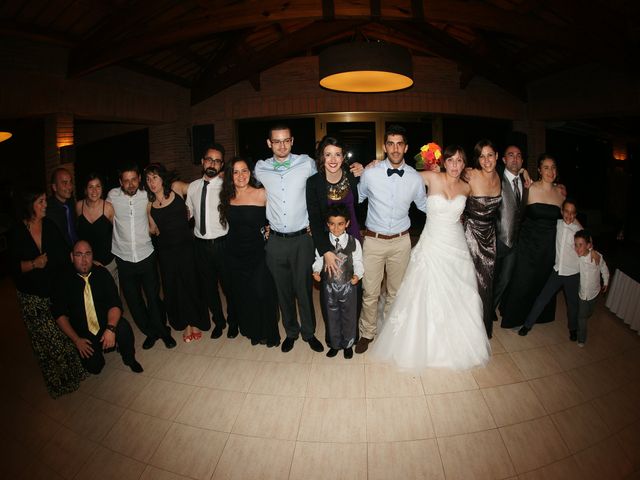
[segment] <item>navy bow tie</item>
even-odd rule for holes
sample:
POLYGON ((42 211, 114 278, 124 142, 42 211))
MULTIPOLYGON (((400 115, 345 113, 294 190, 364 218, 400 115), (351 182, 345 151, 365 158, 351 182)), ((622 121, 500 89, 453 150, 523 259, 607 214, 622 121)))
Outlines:
POLYGON ((403 176, 404 172, 404 170, 387 168, 387 174, 389 177, 393 175, 393 174, 397 174, 401 177, 403 176))

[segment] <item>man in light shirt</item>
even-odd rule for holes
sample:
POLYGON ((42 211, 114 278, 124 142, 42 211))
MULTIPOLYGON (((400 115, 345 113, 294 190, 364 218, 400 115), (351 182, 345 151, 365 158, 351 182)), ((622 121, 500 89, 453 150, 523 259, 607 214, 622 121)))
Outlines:
POLYGON ((578 257, 574 245, 574 234, 583 228, 576 218, 576 204, 568 199, 563 202, 562 209, 562 219, 557 221, 555 263, 551 274, 535 301, 532 308, 523 325, 518 332, 520 336, 526 336, 536 322, 546 305, 562 287, 564 291, 567 308, 568 327, 571 341, 576 341, 577 337, 578 292, 580 279, 578 257))
POLYGON ((195 238, 195 254, 198 277, 215 326, 212 331, 211 338, 220 338, 228 322, 227 338, 235 338, 238 334, 238 327, 237 320, 233 314, 232 302, 228 293, 229 275, 224 263, 226 237, 228 232, 228 226, 223 226, 220 222, 218 207, 220 203, 220 192, 222 188, 222 172, 224 165, 225 150, 222 145, 215 143, 205 149, 201 160, 203 177, 190 183, 187 190, 186 204, 195 222, 194 234, 195 238), (223 314, 222 304, 219 292, 219 284, 221 285, 227 301, 227 317, 223 314))
POLYGON ((120 188, 113 188, 106 198, 114 207, 112 250, 118 267, 120 286, 134 321, 146 338, 142 345, 143 349, 151 349, 157 340, 161 338, 167 349, 177 346, 175 340, 171 337, 170 330, 166 323, 166 314, 159 295, 160 285, 156 263, 156 257, 149 233, 149 225, 147 213, 148 196, 140 187, 140 173, 137 165, 131 163, 119 171, 120 188))
POLYGON ((408 148, 406 130, 399 125, 392 125, 385 133, 385 142, 383 147, 386 154, 386 159, 373 167, 365 169, 358 187, 359 201, 369 200, 363 251, 364 270, 367 274, 363 278, 363 302, 359 326, 360 338, 355 349, 355 353, 364 353, 377 333, 377 310, 382 281, 386 271, 386 293, 384 310, 386 315, 396 295, 409 262, 411 249, 409 209, 412 202, 422 211, 426 213, 426 193, 424 183, 417 171, 403 161, 408 148))

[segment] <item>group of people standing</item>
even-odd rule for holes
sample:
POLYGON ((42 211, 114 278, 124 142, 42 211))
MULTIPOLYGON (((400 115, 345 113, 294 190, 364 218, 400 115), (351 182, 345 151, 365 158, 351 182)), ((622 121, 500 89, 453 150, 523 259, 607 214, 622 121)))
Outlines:
POLYGON ((406 130, 394 124, 385 133, 385 159, 367 166, 345 163, 346 148, 337 138, 325 137, 318 145, 315 159, 291 153, 294 138, 288 125, 274 125, 266 141, 274 156, 254 164, 239 157, 226 162, 224 147, 214 143, 202 154, 202 177, 190 183, 176 181, 164 166, 153 162, 141 172, 135 164, 120 170, 119 185, 104 198, 102 180, 91 174, 85 183, 85 198, 74 205, 71 174, 61 167, 53 173, 49 200, 41 189, 26 190, 21 199, 21 220, 12 237, 16 285, 24 319, 49 390, 53 397, 75 390, 87 372, 99 373, 105 363, 102 353, 118 345, 124 363, 137 373, 143 368, 135 359, 132 328, 122 316, 121 291, 136 325, 146 337, 141 347, 149 350, 160 339, 168 349, 176 345, 166 321, 188 343, 200 340, 213 323, 211 338, 244 336, 257 343, 290 352, 299 336, 317 353, 325 349, 317 338, 312 292, 314 278, 321 281, 321 306, 330 358, 342 350, 346 359, 365 352, 376 337, 370 355, 412 371, 430 367, 468 368, 488 361, 496 307, 502 308, 502 327, 522 326, 553 266, 556 222, 565 195, 555 183, 555 161, 546 155, 539 161, 540 180, 531 184, 523 175, 520 148, 509 145, 503 157, 504 175, 497 174, 498 152, 492 143, 483 139, 474 147, 474 168, 468 168, 464 149, 453 145, 442 151, 441 171, 416 171, 404 161, 408 148, 406 130), (428 217, 418 245, 411 250, 409 208, 412 202, 428 217), (358 224, 357 205, 368 199, 365 229, 358 224), (378 336, 378 305, 384 285, 384 323, 378 336), (281 342, 277 319, 281 316, 286 338, 281 342), (227 301, 225 315, 220 289, 227 301), (159 267, 163 295, 160 299, 159 267))

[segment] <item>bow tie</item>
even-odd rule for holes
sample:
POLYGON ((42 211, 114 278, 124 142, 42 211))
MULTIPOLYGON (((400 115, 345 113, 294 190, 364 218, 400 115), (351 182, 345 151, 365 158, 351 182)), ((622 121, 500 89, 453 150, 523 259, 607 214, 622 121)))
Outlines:
POLYGON ((387 168, 387 174, 389 177, 393 175, 394 174, 396 174, 402 177, 404 173, 404 170, 387 168))
POLYGON ((291 164, 291 160, 289 157, 288 159, 282 162, 274 161, 274 170, 285 169, 285 170, 290 168, 291 164))

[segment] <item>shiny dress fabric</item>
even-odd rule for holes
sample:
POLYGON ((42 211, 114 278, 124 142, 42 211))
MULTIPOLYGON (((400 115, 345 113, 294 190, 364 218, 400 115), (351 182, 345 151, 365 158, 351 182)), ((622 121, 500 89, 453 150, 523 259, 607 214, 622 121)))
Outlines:
POLYGON ((491 339, 492 333, 494 313, 493 304, 493 288, 494 270, 496 255, 496 221, 500 205, 502 201, 502 195, 493 197, 489 196, 472 196, 468 197, 463 217, 465 236, 475 268, 479 294, 483 304, 483 319, 487 334, 491 339))
POLYGON ((427 199, 427 220, 419 241, 412 250, 409 264, 399 291, 384 322, 381 333, 372 345, 369 354, 370 359, 394 364, 402 370, 419 373, 428 367, 439 367, 455 369, 465 369, 486 364, 490 357, 491 349, 482 320, 482 303, 478 293, 474 267, 465 239, 460 217, 465 206, 466 198, 462 194, 450 200, 441 195, 430 195, 427 199))
POLYGON ((210 328, 209 315, 204 302, 200 286, 197 281, 196 276, 194 240, 189 226, 185 201, 176 193, 174 199, 170 204, 162 208, 151 208, 151 215, 160 232, 157 239, 157 247, 163 288, 164 302, 170 324, 173 329, 181 331, 190 325, 205 331, 210 328))
MULTIPOLYGON (((517 245, 515 266, 501 306, 502 320, 501 327, 506 328, 512 328, 522 325, 531 309, 536 298, 542 289, 552 271, 555 260, 555 242, 557 221, 560 217, 560 208, 555 205, 540 203, 535 203, 527 206, 517 245)), ((554 320, 555 314, 555 297, 545 308, 539 317, 536 323, 544 323, 554 320)))
POLYGON ((278 298, 274 280, 265 260, 265 243, 262 231, 266 223, 266 207, 246 205, 240 206, 230 205, 227 212, 229 231, 226 244, 228 265, 231 270, 231 296, 237 309, 239 329, 242 335, 258 342, 276 345, 281 341, 278 326, 278 298))

